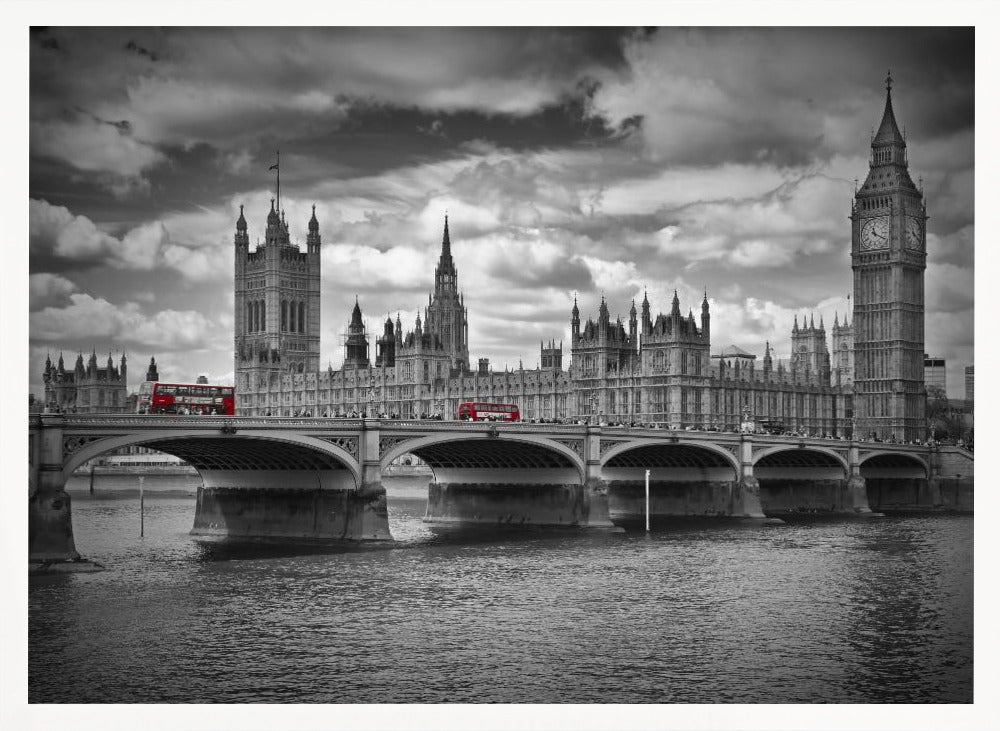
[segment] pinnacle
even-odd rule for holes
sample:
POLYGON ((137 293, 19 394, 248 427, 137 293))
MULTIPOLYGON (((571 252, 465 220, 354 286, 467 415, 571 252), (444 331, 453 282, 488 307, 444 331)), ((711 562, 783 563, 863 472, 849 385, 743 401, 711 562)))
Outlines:
POLYGON ((906 144, 900 131, 894 113, 891 95, 891 86, 892 82, 891 75, 887 76, 886 93, 886 101, 882 120, 873 140, 873 144, 890 143, 895 143, 906 144))

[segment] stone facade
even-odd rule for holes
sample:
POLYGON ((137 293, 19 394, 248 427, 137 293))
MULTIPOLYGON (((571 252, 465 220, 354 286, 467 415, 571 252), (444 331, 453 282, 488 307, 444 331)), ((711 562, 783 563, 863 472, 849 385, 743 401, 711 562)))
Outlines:
POLYGON ((789 357, 778 361, 768 344, 762 359, 735 348, 711 355, 711 312, 706 291, 697 320, 692 310, 683 315, 676 291, 668 313, 653 315, 647 295, 638 312, 634 300, 627 321, 613 320, 603 298, 596 318, 582 323, 576 301, 571 311, 571 365, 564 371, 562 344, 541 343, 539 367, 493 372, 482 358, 476 371, 469 370, 468 313, 459 287, 446 217, 440 257, 424 314, 406 334, 399 317, 386 319, 371 363, 360 303, 356 301, 345 339, 345 361, 340 371, 318 369, 319 236, 315 213, 309 224, 309 253, 301 254, 288 244, 287 228, 273 207, 268 217, 268 243, 250 254, 242 210, 237 225, 237 412, 242 415, 327 415, 373 413, 411 417, 436 414, 453 419, 461 400, 517 403, 523 419, 594 420, 706 429, 738 429, 746 414, 774 429, 811 434, 852 435, 857 385, 865 402, 864 432, 905 439, 922 438, 922 408, 911 397, 923 396, 922 368, 911 369, 911 349, 923 358, 922 280, 925 208, 906 171, 905 148, 887 95, 885 118, 873 142, 870 177, 858 192, 852 211, 854 287, 854 317, 833 320, 831 354, 823 319, 793 320, 789 357), (298 280, 307 292, 306 332, 287 336, 280 302, 304 289, 284 287, 298 280), (883 227, 892 247, 881 248, 883 227), (864 354, 854 355, 858 337, 864 354))
POLYGON ((44 402, 46 410, 70 413, 124 413, 129 410, 127 387, 127 361, 124 353, 117 367, 109 354, 105 367, 99 367, 95 349, 85 367, 82 354, 78 354, 74 369, 66 370, 61 353, 55 366, 47 356, 43 378, 45 390, 44 402))

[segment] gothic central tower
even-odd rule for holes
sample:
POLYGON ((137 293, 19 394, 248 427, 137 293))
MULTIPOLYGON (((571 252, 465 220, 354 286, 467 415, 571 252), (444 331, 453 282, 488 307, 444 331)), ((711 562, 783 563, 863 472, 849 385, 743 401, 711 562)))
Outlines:
MULTIPOLYGON (((306 240, 306 252, 291 242, 283 212, 279 214, 272 200, 267 222, 265 242, 252 251, 242 205, 236 227, 235 244, 235 341, 234 345, 236 386, 238 395, 250 393, 284 374, 317 372, 319 368, 320 330, 320 234, 314 206, 306 240)), ((243 409, 266 404, 247 403, 244 398, 236 403, 239 414, 243 409)))
POLYGON ((883 439, 891 437, 905 441, 925 438, 925 394, 923 376, 924 332, 924 273, 926 266, 926 207, 923 195, 909 176, 906 142, 897 125, 891 99, 892 76, 886 78, 886 101, 882 121, 871 143, 870 171, 862 187, 856 193, 851 215, 854 310, 854 403, 857 436, 868 437, 873 432, 883 439))
POLYGON ((435 286, 433 295, 425 313, 426 326, 425 331, 437 337, 449 356, 450 368, 462 372, 469 372, 468 335, 468 314, 464 304, 464 297, 458 290, 457 270, 451 255, 451 246, 447 216, 445 220, 441 254, 435 270, 435 286))

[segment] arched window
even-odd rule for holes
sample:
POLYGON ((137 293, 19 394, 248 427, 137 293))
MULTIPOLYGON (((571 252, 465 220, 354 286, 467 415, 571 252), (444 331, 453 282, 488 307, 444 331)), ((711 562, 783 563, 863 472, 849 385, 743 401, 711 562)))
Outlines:
POLYGON ((296 305, 294 302, 290 302, 289 305, 290 312, 289 321, 289 329, 292 333, 297 331, 296 324, 296 305))
POLYGON ((266 327, 266 303, 262 300, 260 304, 260 329, 265 331, 266 327))
POLYGON ((259 307, 257 302, 254 302, 252 306, 251 326, 251 330, 255 333, 258 329, 259 317, 259 307))
POLYGON ((281 313, 280 317, 281 319, 280 328, 282 332, 287 331, 288 323, 288 303, 286 300, 282 300, 281 305, 281 313))
POLYGON ((298 314, 299 322, 299 333, 306 333, 305 320, 305 303, 300 301, 298 314))
POLYGON ((253 308, 251 302, 247 302, 246 307, 245 330, 247 333, 252 332, 253 328, 253 308))

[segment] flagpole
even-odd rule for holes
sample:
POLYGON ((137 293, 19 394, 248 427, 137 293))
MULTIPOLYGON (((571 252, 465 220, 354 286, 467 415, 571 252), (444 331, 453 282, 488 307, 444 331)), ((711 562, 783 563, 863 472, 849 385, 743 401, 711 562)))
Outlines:
POLYGON ((276 169, 277 177, 277 193, 278 213, 279 217, 281 212, 280 193, 280 150, 276 151, 277 159, 276 169))

